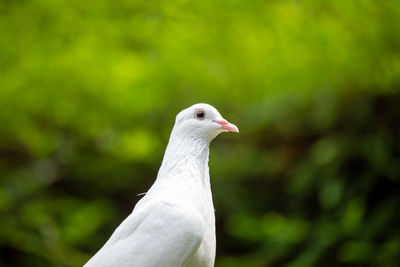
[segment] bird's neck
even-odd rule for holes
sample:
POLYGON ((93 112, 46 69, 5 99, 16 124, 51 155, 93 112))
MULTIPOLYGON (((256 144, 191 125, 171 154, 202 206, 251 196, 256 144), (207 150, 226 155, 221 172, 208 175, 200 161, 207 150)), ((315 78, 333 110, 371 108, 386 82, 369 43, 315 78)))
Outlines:
POLYGON ((186 136, 177 134, 173 132, 171 135, 168 145, 166 149, 161 167, 159 171, 157 179, 168 179, 168 177, 175 176, 181 172, 181 170, 186 170, 188 169, 194 173, 187 173, 186 175, 190 176, 194 174, 198 179, 205 180, 200 182, 209 183, 208 161, 209 157, 209 147, 210 141, 206 139, 193 136, 186 136))
POLYGON ((200 212, 203 216, 212 218, 214 210, 212 200, 208 163, 209 155, 209 147, 210 141, 200 138, 196 138, 188 136, 182 136, 176 135, 173 130, 164 155, 164 157, 155 182, 146 195, 147 198, 153 194, 160 193, 160 196, 172 198, 176 198, 184 200, 189 205, 191 205, 200 212))

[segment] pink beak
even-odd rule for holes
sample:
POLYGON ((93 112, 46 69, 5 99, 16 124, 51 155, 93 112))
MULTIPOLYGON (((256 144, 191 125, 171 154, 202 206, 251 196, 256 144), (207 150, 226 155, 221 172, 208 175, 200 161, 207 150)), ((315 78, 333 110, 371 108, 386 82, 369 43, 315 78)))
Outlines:
POLYGON ((225 120, 212 120, 215 122, 221 125, 221 129, 227 130, 229 132, 234 132, 238 133, 239 131, 238 127, 235 125, 225 120))

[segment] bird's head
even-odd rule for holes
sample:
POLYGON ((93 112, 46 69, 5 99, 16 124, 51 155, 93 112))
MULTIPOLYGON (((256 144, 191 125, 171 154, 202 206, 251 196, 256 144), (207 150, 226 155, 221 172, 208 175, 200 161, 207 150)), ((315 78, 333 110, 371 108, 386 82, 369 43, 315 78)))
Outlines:
POLYGON ((237 127, 223 118, 216 108, 208 104, 199 103, 201 104, 196 104, 182 111, 177 115, 173 131, 177 134, 191 137, 196 138, 204 138, 210 141, 216 137, 219 134, 223 132, 234 132, 238 133, 239 131, 237 127))

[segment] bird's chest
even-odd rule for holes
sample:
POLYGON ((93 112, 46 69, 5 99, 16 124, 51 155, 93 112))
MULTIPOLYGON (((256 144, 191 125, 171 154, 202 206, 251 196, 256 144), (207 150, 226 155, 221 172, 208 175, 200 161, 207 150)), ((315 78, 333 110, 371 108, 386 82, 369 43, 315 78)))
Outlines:
POLYGON ((215 224, 215 216, 208 171, 208 165, 202 170, 199 168, 190 168, 184 165, 182 166, 176 167, 169 178, 165 180, 165 183, 159 185, 157 189, 157 194, 161 195, 172 202, 176 203, 180 203, 190 207, 197 211, 203 219, 204 223, 204 236, 202 242, 199 247, 189 260, 184 266, 187 267, 210 267, 214 266, 216 247, 215 224))
POLYGON ((180 193, 186 195, 181 197, 186 199, 188 204, 197 210, 203 219, 205 228, 204 237, 202 242, 197 250, 194 255, 190 258, 189 262, 184 267, 210 267, 214 266, 216 247, 215 222, 215 214, 214 207, 212 199, 211 190, 209 185, 201 188, 200 189, 201 185, 194 183, 193 184, 187 183, 186 185, 188 187, 180 191, 180 193))
POLYGON ((207 194, 203 194, 202 202, 198 206, 198 210, 204 220, 205 225, 205 229, 204 238, 198 249, 189 262, 186 266, 189 267, 210 267, 214 266, 215 255, 216 251, 216 245, 215 222, 215 213, 212 199, 210 191, 207 198, 207 194))
POLYGON ((185 266, 186 267, 210 267, 214 266, 215 257, 216 249, 215 223, 214 212, 211 216, 210 213, 205 220, 205 229, 204 238, 198 249, 185 266))

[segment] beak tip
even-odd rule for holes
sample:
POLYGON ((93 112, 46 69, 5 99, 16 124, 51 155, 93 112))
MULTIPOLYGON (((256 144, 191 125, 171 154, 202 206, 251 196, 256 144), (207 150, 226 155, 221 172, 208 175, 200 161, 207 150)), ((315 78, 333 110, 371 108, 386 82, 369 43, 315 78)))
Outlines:
POLYGON ((228 132, 239 133, 239 130, 237 126, 233 124, 229 123, 227 123, 229 124, 222 127, 222 128, 228 131, 228 132))
POLYGON ((227 131, 228 132, 232 132, 239 133, 239 130, 237 126, 225 120, 215 120, 213 121, 221 125, 221 129, 223 129, 227 131))
POLYGON ((231 127, 231 129, 232 127, 231 132, 238 133, 239 133, 239 130, 237 126, 232 124, 231 127))

